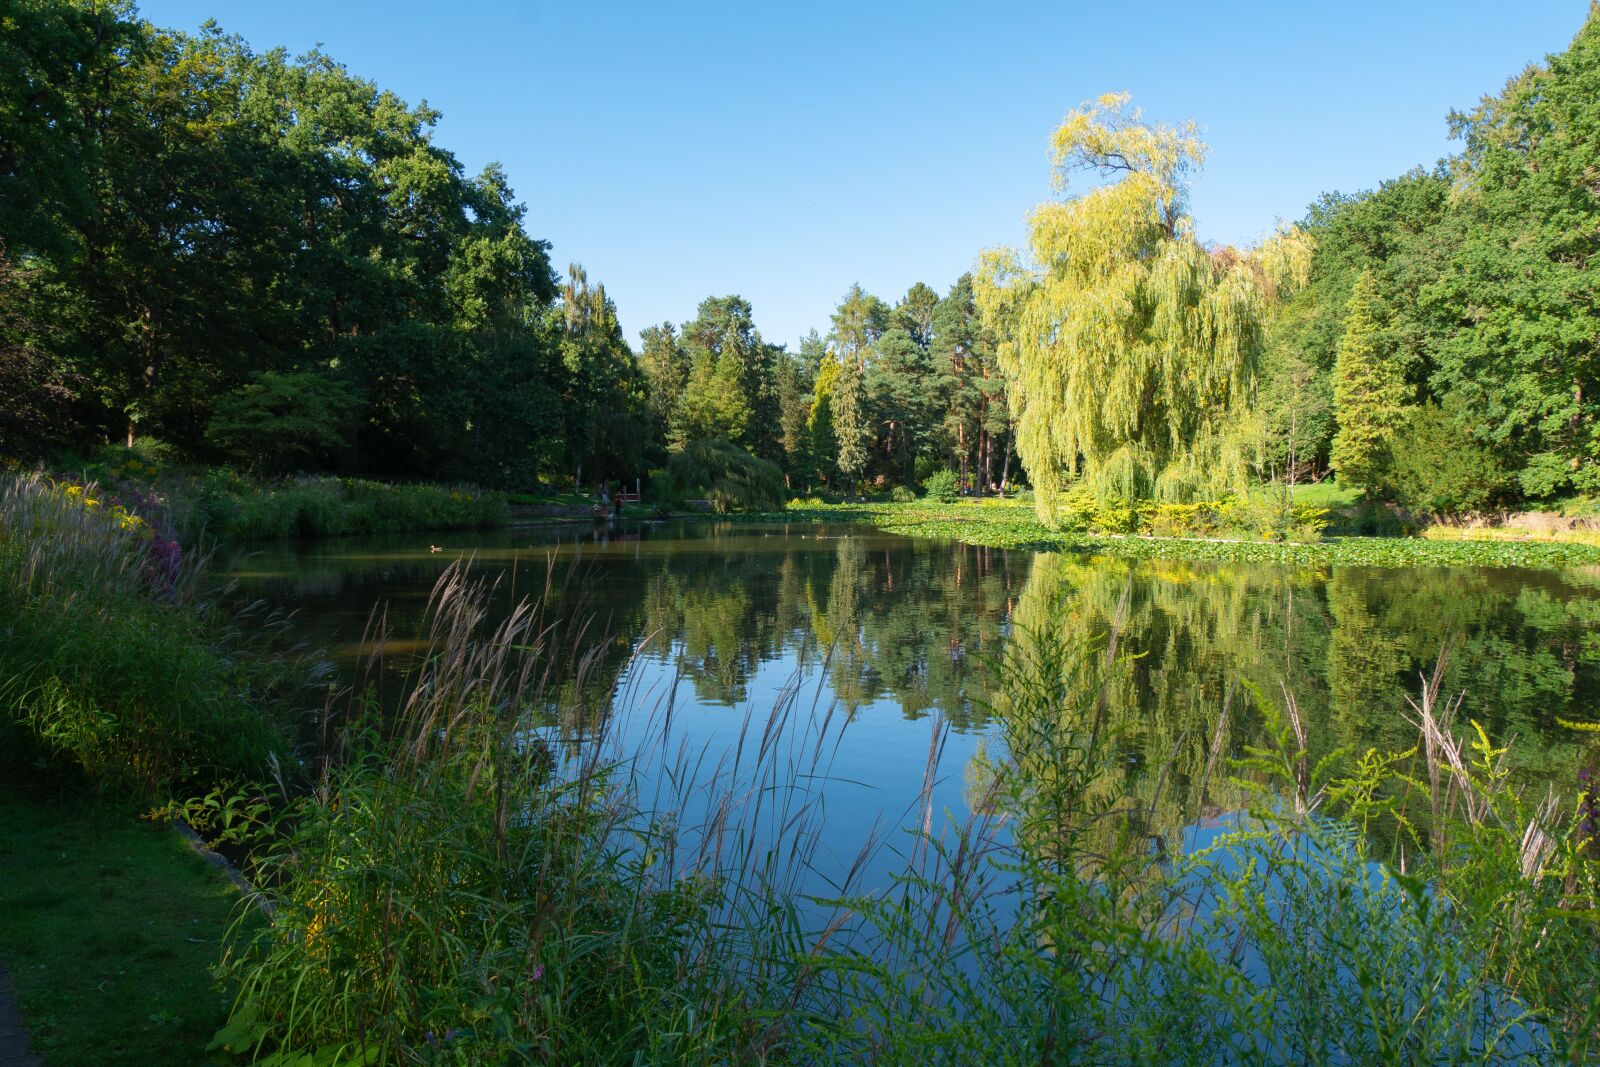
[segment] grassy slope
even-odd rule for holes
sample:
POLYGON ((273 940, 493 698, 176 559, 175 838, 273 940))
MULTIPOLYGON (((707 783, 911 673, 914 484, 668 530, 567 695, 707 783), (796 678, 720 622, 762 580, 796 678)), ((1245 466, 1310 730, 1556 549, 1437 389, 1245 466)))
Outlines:
POLYGON ((1331 538, 1318 544, 1288 544, 1070 533, 1045 528, 1029 505, 991 500, 941 504, 926 502, 792 506, 784 513, 744 516, 753 520, 829 522, 852 521, 869 523, 888 531, 915 536, 939 536, 990 547, 1048 549, 1148 558, 1173 558, 1341 565, 1400 566, 1505 566, 1552 567, 1600 564, 1600 547, 1579 543, 1351 537, 1331 538))
POLYGON ((1358 489, 1348 489, 1340 486, 1335 479, 1321 482, 1302 484, 1294 487, 1293 496, 1295 502, 1328 509, 1355 505, 1361 501, 1362 495, 1358 489))
POLYGON ((234 887, 169 829, 137 821, 129 810, 71 801, 46 804, 0 790, 0 954, 8 966, 34 1049, 44 1054, 51 1066, 205 1064, 205 1047, 224 1020, 228 1001, 214 986, 210 968, 219 958, 220 940, 239 897, 234 887))

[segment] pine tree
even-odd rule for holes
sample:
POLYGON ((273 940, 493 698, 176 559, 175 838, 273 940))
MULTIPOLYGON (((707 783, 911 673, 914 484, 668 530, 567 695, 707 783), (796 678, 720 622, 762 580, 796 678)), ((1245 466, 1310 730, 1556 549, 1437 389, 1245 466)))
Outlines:
POLYGON ((837 377, 832 385, 831 402, 832 426, 837 446, 836 464, 847 485, 855 486, 866 466, 868 440, 870 432, 867 422, 865 387, 863 369, 857 360, 843 357, 840 361, 837 377))
POLYGON ((1405 384, 1397 364, 1385 357, 1374 284, 1370 271, 1363 271, 1349 301, 1343 335, 1338 343, 1334 375, 1334 402, 1338 429, 1333 437, 1330 461, 1342 485, 1362 489, 1370 498, 1387 466, 1391 435, 1401 419, 1405 404, 1405 384))
POLYGON ((866 292, 857 284, 852 286, 833 317, 832 344, 839 365, 838 376, 832 387, 831 408, 833 430, 837 443, 837 466, 844 479, 853 486, 866 468, 871 434, 866 393, 866 359, 869 350, 887 328, 889 311, 882 301, 866 292))
POLYGON ((833 393, 840 366, 839 361, 825 351, 819 363, 814 383, 807 425, 810 438, 808 452, 813 465, 815 478, 821 482, 831 484, 837 472, 838 441, 834 430, 833 407, 833 393))

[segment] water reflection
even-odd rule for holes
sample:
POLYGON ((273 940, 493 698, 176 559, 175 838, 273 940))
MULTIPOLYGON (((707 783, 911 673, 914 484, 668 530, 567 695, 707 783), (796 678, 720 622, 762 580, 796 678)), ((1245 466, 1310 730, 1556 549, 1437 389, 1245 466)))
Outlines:
POLYGON ((1118 665, 1099 664, 1071 680, 1073 700, 1105 687, 1104 713, 1122 753, 1103 789, 1106 796, 1150 796, 1161 783, 1156 833, 1237 804, 1218 762, 1262 741, 1262 717, 1243 681, 1276 699, 1286 687, 1298 703, 1316 756, 1337 748, 1403 750, 1413 743, 1404 700, 1449 638, 1458 638, 1444 690, 1465 693, 1463 712, 1498 736, 1517 735, 1516 759, 1535 773, 1564 777, 1576 756, 1572 737, 1555 718, 1588 718, 1600 679, 1600 577, 1595 570, 1365 569, 1142 561, 1063 554, 1015 553, 891 536, 861 528, 691 523, 623 528, 518 530, 448 538, 432 553, 427 536, 273 546, 232 560, 231 574, 247 592, 297 609, 305 636, 351 662, 359 656, 374 603, 386 603, 391 657, 398 669, 417 636, 430 587, 448 562, 468 557, 477 573, 499 578, 498 611, 522 597, 542 597, 602 649, 585 680, 589 689, 666 697, 708 720, 742 706, 768 707, 799 676, 856 722, 840 749, 841 762, 875 789, 877 811, 897 811, 920 789, 928 744, 927 716, 936 712, 964 738, 947 752, 938 804, 960 812, 965 765, 999 729, 991 708, 1005 709, 1005 692, 991 692, 989 666, 1001 658, 1013 627, 1076 647, 1103 645, 1118 618, 1118 665))

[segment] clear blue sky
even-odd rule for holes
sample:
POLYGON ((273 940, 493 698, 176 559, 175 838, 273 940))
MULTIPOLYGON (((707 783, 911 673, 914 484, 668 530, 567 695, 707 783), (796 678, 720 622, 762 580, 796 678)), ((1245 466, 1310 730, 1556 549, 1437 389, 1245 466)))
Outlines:
POLYGON ((356 73, 444 113, 436 138, 472 171, 498 159, 527 207, 530 233, 551 241, 558 269, 577 261, 612 294, 631 342, 651 322, 689 320, 702 297, 737 292, 750 300, 767 339, 792 344, 811 326, 826 332, 829 314, 852 281, 892 301, 918 279, 944 291, 985 246, 1020 243, 1024 213, 1048 193, 1046 137, 1069 107, 1107 90, 1128 89, 1150 117, 1200 121, 1213 153, 1191 199, 1202 239, 1252 242, 1327 190, 1356 191, 1449 153, 1445 113, 1472 105, 1529 62, 1565 48, 1585 17, 1589 0, 1301 2, 985 3, 766 2, 613 4, 535 0, 142 0, 141 13, 159 25, 193 30, 210 16, 260 50, 281 44, 297 54, 317 44, 356 73))

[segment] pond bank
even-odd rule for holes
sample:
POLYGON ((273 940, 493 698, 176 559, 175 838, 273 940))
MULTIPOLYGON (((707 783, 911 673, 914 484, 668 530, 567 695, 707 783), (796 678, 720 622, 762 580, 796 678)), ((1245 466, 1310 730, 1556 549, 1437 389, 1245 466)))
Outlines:
POLYGON ((994 500, 935 503, 792 504, 785 512, 735 516, 737 521, 812 522, 863 522, 888 532, 912 536, 943 537, 982 547, 1074 552, 1128 557, 1318 565, 1376 566, 1380 567, 1451 566, 1558 567, 1600 565, 1600 545, 1566 541, 1425 537, 1333 537, 1310 543, 1146 536, 1134 534, 1056 531, 1044 525, 1029 505, 994 500))

